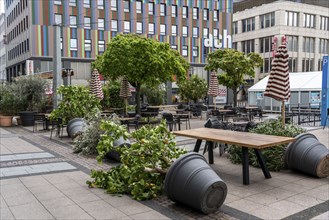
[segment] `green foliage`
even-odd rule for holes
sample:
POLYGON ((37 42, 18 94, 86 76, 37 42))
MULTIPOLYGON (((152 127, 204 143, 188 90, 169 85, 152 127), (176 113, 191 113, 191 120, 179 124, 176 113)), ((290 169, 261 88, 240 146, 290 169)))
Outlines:
POLYGON ((199 77, 195 74, 193 74, 190 78, 190 79, 186 81, 187 80, 182 81, 178 81, 179 92, 181 99, 188 102, 189 100, 193 100, 196 104, 198 100, 204 98, 204 97, 207 93, 207 84, 205 80, 199 77))
MULTIPOLYGON (((282 123, 280 118, 277 120, 271 121, 259 124, 258 126, 250 131, 254 133, 272 135, 290 137, 294 137, 300 134, 305 132, 305 130, 296 126, 292 124, 286 124, 284 129, 282 127, 282 123)), ((286 147, 286 144, 280 145, 264 149, 262 152, 267 166, 270 171, 279 171, 285 167, 284 159, 286 147)), ((241 163, 242 159, 241 160, 242 151, 241 147, 231 146, 229 148, 229 159, 234 163, 241 163)), ((250 164, 256 167, 260 167, 259 166, 256 155, 255 156, 254 151, 249 151, 249 158, 250 164)))
POLYGON ((143 85, 141 88, 141 94, 146 96, 148 104, 156 106, 161 104, 162 106, 165 95, 165 90, 160 87, 162 86, 147 87, 149 86, 143 85))
POLYGON ((12 84, 5 84, 0 87, 0 113, 4 115, 11 116, 18 115, 18 111, 24 110, 24 103, 21 95, 19 95, 21 92, 21 87, 14 83, 10 83, 12 84))
POLYGON ((104 98, 101 102, 103 109, 116 108, 120 108, 124 107, 124 103, 122 98, 119 96, 120 92, 120 85, 121 85, 119 80, 109 80, 103 87, 104 98))
POLYGON ((89 114, 95 113, 99 111, 100 107, 100 102, 98 98, 97 98, 89 92, 89 89, 83 86, 79 86, 75 85, 76 86, 62 86, 58 88, 57 94, 62 95, 62 99, 59 104, 57 108, 52 111, 50 115, 50 119, 62 118, 64 124, 75 118, 83 118, 89 114))
POLYGON ((164 43, 142 36, 134 34, 119 34, 108 44, 105 52, 94 61, 93 67, 98 69, 102 74, 104 76, 114 79, 121 77, 125 77, 136 89, 136 94, 137 112, 140 113, 140 89, 142 84, 152 87, 168 81, 172 81, 174 75, 179 79, 184 79, 189 68, 188 62, 176 51, 171 49, 169 43, 164 43))
POLYGON ((32 75, 28 75, 30 76, 22 76, 15 79, 15 84, 16 82, 17 86, 21 88, 19 92, 21 96, 21 100, 23 101, 24 105, 24 110, 31 111, 35 111, 40 112, 44 110, 47 104, 48 100, 48 98, 45 92, 45 91, 47 87, 47 80, 44 79, 38 76, 32 75))
POLYGON ((237 103, 237 96, 238 88, 245 83, 244 80, 244 76, 253 77, 255 76, 255 72, 254 67, 261 67, 263 62, 259 54, 255 53, 250 53, 246 55, 242 52, 232 49, 227 48, 227 49, 216 50, 208 55, 207 59, 208 63, 205 68, 207 70, 213 71, 213 70, 217 71, 219 68, 223 71, 218 77, 219 84, 226 86, 232 89, 234 93, 234 107, 237 103))
POLYGON ((91 177, 95 179, 92 181, 87 181, 90 187, 96 186, 106 189, 107 193, 118 194, 131 194, 134 199, 141 200, 150 199, 156 197, 162 192, 165 174, 175 158, 177 158, 186 151, 176 147, 173 134, 167 130, 165 121, 162 121, 160 125, 155 127, 149 127, 145 126, 129 134, 124 126, 116 124, 110 121, 104 121, 101 125, 101 129, 105 132, 100 136, 102 138, 97 147, 99 156, 97 158, 100 163, 104 157, 109 151, 114 150, 120 153, 122 164, 107 171, 92 171, 91 177), (122 136, 125 139, 132 138, 136 141, 129 147, 113 148, 113 142, 122 136))

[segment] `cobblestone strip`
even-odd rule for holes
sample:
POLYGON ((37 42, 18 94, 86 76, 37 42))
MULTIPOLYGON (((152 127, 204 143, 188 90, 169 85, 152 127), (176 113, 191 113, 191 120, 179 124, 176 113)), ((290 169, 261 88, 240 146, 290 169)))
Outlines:
POLYGON ((67 162, 68 160, 64 158, 46 158, 42 159, 37 159, 19 160, 15 161, 1 162, 0 165, 1 168, 9 167, 20 166, 26 165, 39 164, 49 163, 58 162, 67 162))
POLYGON ((40 135, 44 135, 44 133, 40 134, 41 133, 32 133, 28 131, 25 129, 18 127, 13 127, 8 131, 12 131, 17 135, 23 138, 24 139, 32 141, 36 146, 40 145, 40 146, 60 155, 69 161, 72 161, 84 167, 89 170, 89 171, 93 169, 96 170, 107 170, 111 168, 112 167, 108 164, 104 163, 102 164, 98 164, 95 158, 90 158, 73 153, 73 147, 69 148, 63 145, 67 145, 66 143, 60 144, 56 142, 52 141, 48 139, 48 140, 40 135))

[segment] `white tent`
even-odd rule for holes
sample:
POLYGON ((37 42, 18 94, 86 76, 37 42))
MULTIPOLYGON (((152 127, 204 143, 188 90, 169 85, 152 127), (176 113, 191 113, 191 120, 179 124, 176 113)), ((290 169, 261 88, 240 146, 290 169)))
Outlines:
MULTIPOLYGON (((305 72, 289 73, 290 82, 291 98, 286 104, 287 107, 301 106, 302 107, 313 107, 320 106, 320 101, 322 85, 322 74, 321 70, 316 72, 305 72)), ((276 111, 280 111, 280 102, 268 97, 264 97, 263 92, 265 91, 269 76, 267 76, 261 80, 257 83, 248 89, 248 104, 262 106, 266 110, 276 111)))

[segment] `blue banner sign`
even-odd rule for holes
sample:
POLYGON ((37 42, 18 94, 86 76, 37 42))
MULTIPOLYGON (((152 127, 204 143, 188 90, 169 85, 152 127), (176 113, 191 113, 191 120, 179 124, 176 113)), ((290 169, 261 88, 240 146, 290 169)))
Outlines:
MULTIPOLYGON (((328 118, 327 117, 328 110, 327 110, 329 107, 329 81, 328 77, 329 73, 329 56, 324 56, 323 59, 322 78, 322 98, 321 102, 322 106, 321 111, 321 125, 323 126, 328 118)), ((329 122, 325 123, 328 125, 329 122)))

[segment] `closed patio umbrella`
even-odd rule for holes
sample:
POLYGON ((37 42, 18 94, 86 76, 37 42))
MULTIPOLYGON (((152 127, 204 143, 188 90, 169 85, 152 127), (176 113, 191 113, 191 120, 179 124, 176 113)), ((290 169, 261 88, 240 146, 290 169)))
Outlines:
POLYGON ((119 96, 124 99, 125 105, 125 115, 127 112, 127 105, 128 105, 127 101, 128 97, 132 96, 132 94, 130 90, 130 86, 128 80, 125 78, 123 78, 121 82, 120 92, 119 96))
POLYGON ((286 45, 283 36, 283 45, 279 46, 276 54, 275 55, 272 65, 272 67, 267 85, 266 89, 265 90, 264 95, 275 99, 279 101, 282 101, 282 106, 281 110, 282 120, 283 127, 285 123, 285 110, 284 101, 288 100, 290 97, 290 91, 289 68, 288 59, 289 55, 288 54, 286 45))
MULTIPOLYGON (((211 74, 210 82, 209 84, 208 93, 207 93, 209 96, 216 97, 219 95, 219 86, 217 76, 215 71, 214 70, 211 74)), ((216 101, 214 101, 215 107, 216 110, 216 101)))
POLYGON ((95 96, 101 100, 105 97, 104 96, 103 92, 102 87, 97 69, 94 69, 92 73, 90 84, 90 92, 95 95, 95 96))

